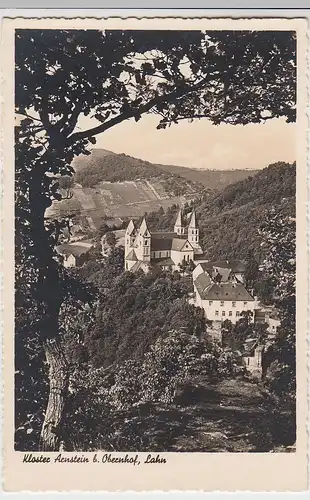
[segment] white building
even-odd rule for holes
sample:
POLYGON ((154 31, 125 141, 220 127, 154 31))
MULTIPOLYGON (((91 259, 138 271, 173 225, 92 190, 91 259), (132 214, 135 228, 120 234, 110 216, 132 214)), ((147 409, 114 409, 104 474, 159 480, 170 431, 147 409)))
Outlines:
POLYGON ((206 318, 211 321, 224 321, 228 319, 234 324, 239 320, 243 311, 252 311, 254 320, 254 312, 258 305, 257 301, 244 286, 243 283, 238 282, 237 279, 228 272, 222 274, 217 273, 201 272, 197 277, 197 266, 193 272, 193 280, 195 301, 195 305, 204 309, 206 318))
POLYGON ((89 250, 93 247, 92 243, 79 241, 80 242, 69 243, 63 244, 56 247, 57 253, 62 256, 63 260, 63 265, 67 268, 74 267, 78 267, 82 265, 87 261, 88 255, 89 250))
POLYGON ((199 243, 199 229, 197 224, 195 211, 192 212, 190 218, 188 226, 183 222, 181 209, 177 216, 173 232, 152 232, 148 227, 144 217, 140 227, 136 227, 132 219, 129 223, 125 235, 125 269, 135 272, 140 269, 146 272, 153 266, 163 269, 179 270, 179 265, 184 262, 188 263, 191 261, 196 262, 203 254, 202 250, 199 243))

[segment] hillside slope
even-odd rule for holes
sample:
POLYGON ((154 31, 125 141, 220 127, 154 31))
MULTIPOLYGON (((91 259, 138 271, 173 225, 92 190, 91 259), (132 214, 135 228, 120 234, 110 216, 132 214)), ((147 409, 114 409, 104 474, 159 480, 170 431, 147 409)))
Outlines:
POLYGON ((146 212, 157 211, 161 206, 165 209, 174 204, 182 205, 187 201, 200 197, 202 193, 207 197, 213 194, 215 190, 219 189, 240 176, 248 176, 250 171, 211 171, 201 172, 187 168, 167 165, 158 165, 123 154, 118 154, 102 149, 93 149, 89 156, 80 156, 74 159, 73 164, 75 171, 74 178, 64 177, 60 179, 60 187, 66 190, 70 188, 73 195, 71 199, 53 203, 48 212, 48 216, 62 216, 73 212, 83 218, 85 228, 89 227, 92 230, 99 227, 103 218, 119 218, 138 217, 146 212))
POLYGON ((166 193, 171 196, 177 196, 184 195, 190 192, 198 192, 203 189, 203 185, 188 178, 185 178, 176 173, 169 172, 169 169, 163 169, 159 166, 146 161, 135 158, 125 154, 119 154, 111 153, 105 150, 94 149, 89 156, 79 156, 74 160, 73 165, 76 171, 75 178, 75 182, 79 184, 84 188, 93 188, 101 182, 122 182, 159 179, 166 193))
POLYGON ((80 156, 74 159, 73 164, 75 171, 74 179, 65 176, 59 179, 60 188, 66 193, 69 188, 73 196, 69 199, 54 203, 48 211, 48 216, 62 216, 74 213, 78 216, 85 230, 89 229, 93 230, 99 227, 103 219, 138 217, 150 211, 156 211, 161 207, 166 208, 173 204, 183 205, 186 201, 209 192, 203 185, 172 173, 166 172, 156 165, 123 154, 119 155, 106 150, 94 149, 89 156, 80 156))
MULTIPOLYGON (((258 230, 264 219, 267 210, 272 206, 278 206, 280 210, 293 216, 295 212, 296 166, 282 162, 278 162, 264 169, 253 176, 230 185, 221 191, 210 196, 202 196, 193 203, 196 209, 200 231, 200 241, 203 249, 209 259, 234 259, 245 258, 249 250, 253 249, 256 256, 260 258, 261 251, 258 230)), ((147 219, 150 227, 154 230, 171 230, 178 210, 178 206, 172 206, 164 213, 160 211, 149 213, 147 219)), ((184 210, 190 212, 192 208, 191 204, 184 210)))
POLYGON ((173 178, 180 177, 193 183, 197 183, 212 190, 220 190, 232 183, 246 178, 250 175, 255 175, 258 171, 250 170, 202 170, 173 165, 154 164, 147 161, 135 158, 125 154, 117 154, 107 150, 101 149, 93 149, 90 156, 80 156, 74 160, 73 165, 76 171, 76 181, 81 183, 85 182, 90 184, 84 187, 91 187, 101 180, 109 181, 113 182, 148 178, 153 177, 164 176, 167 180, 171 175, 173 178))
POLYGON ((249 250, 253 249, 258 259, 261 252, 258 230, 265 217, 266 211, 273 206, 278 206, 280 210, 295 217, 296 165, 279 162, 262 170, 254 176, 226 187, 223 191, 208 199, 198 202, 196 207, 201 233, 201 240, 203 248, 210 259, 245 258, 249 250))
POLYGON ((197 182, 210 189, 218 191, 223 189, 230 184, 234 183, 256 174, 259 170, 244 170, 240 169, 234 170, 209 170, 195 169, 171 165, 157 165, 162 169, 178 175, 193 182, 197 182))

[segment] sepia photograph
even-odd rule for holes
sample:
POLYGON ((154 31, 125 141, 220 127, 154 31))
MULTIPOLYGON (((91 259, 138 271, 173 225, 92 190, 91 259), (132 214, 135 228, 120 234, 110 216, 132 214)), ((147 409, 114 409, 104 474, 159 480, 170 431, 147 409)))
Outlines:
POLYGON ((296 181, 298 177, 297 80, 297 31, 288 29, 203 29, 173 29, 163 29, 56 28, 25 27, 14 29, 14 225, 14 451, 23 452, 24 462, 34 462, 47 451, 58 457, 100 452, 108 463, 118 451, 126 458, 146 452, 146 463, 167 463, 167 453, 240 454, 295 454, 298 428, 296 418, 296 181))

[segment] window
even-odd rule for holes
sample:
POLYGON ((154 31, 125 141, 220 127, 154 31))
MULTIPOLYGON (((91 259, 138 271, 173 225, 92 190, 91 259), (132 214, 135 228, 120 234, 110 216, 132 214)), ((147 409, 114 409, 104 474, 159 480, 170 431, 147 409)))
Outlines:
POLYGON ((219 310, 215 311, 215 316, 218 316, 219 315, 219 311, 217 311, 219 310))
POLYGON ((236 316, 240 316, 240 312, 238 311, 236 311, 236 316))
POLYGON ((229 311, 229 315, 231 318, 232 314, 232 311, 229 311))
POLYGON ((236 302, 233 301, 232 303, 232 307, 236 307, 236 302))
POLYGON ((223 306, 224 306, 224 301, 221 301, 220 305, 223 306))
POLYGON ((158 257, 161 258, 161 252, 159 250, 158 255, 158 257))
POLYGON ((145 240, 144 244, 147 245, 148 245, 148 240, 145 240))
POLYGON ((225 316, 225 312, 226 311, 222 310, 222 316, 225 316))
POLYGON ((246 301, 244 301, 244 306, 246 306, 248 302, 246 301))
POLYGON ((214 303, 213 302, 211 299, 209 302, 209 306, 210 306, 214 303))
POLYGON ((249 366, 250 362, 250 359, 249 357, 247 361, 249 362, 247 363, 249 366))
POLYGON ((128 270, 128 263, 126 261, 126 270, 128 270))

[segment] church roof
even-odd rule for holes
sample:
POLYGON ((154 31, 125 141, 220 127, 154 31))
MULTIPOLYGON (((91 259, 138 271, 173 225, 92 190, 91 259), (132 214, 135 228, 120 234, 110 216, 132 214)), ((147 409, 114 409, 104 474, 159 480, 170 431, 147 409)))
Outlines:
POLYGON ((150 267, 150 264, 146 262, 141 261, 137 261, 131 268, 130 271, 132 272, 136 272, 140 269, 145 271, 146 269, 150 267))
POLYGON ((175 227, 178 226, 182 227, 182 213, 181 208, 178 213, 177 218, 175 223, 175 227))
POLYGON ((132 235, 133 233, 136 229, 133 221, 131 219, 127 227, 126 231, 127 235, 132 235))
POLYGON ((136 261, 138 260, 135 252, 133 248, 127 256, 126 255, 126 260, 136 261))
POLYGON ((191 244, 189 243, 187 239, 175 238, 173 238, 172 243, 171 250, 180 251, 185 247, 186 250, 186 245, 188 246, 188 250, 192 250, 193 248, 191 244))
POLYGON ((142 236, 150 236, 150 235, 145 218, 144 217, 140 226, 139 231, 142 236))
POLYGON ((189 223, 189 227, 192 228, 197 228, 197 226, 195 210, 193 210, 191 214, 190 222, 189 223))
POLYGON ((139 270, 142 264, 142 261, 138 261, 131 267, 130 271, 133 272, 135 272, 139 270))
POLYGON ((165 250, 171 250, 172 246, 172 242, 175 237, 176 239, 176 233, 172 232, 155 232, 157 233, 152 233, 151 245, 151 249, 152 251, 165 250))

